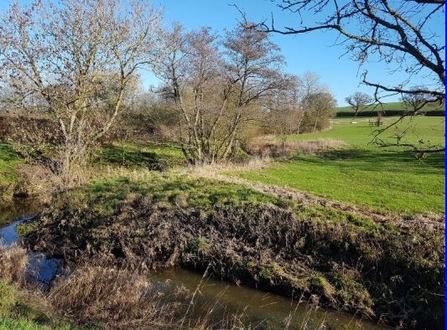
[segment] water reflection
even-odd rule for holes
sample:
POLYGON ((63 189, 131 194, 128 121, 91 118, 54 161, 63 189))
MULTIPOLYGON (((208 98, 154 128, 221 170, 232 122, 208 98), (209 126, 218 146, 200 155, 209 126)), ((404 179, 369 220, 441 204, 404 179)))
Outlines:
MULTIPOLYGON (((44 254, 36 252, 28 252, 28 263, 26 273, 27 280, 40 286, 43 288, 48 288, 51 282, 56 275, 61 264, 61 259, 55 259, 47 258, 44 254)), ((21 244, 21 239, 16 230, 18 225, 23 222, 33 219, 36 215, 25 215, 20 217, 10 224, 0 229, 0 243, 6 246, 10 246, 13 244, 21 244)), ((15 212, 8 209, 8 213, 4 212, 1 218, 5 220, 5 214, 10 215, 15 212)), ((21 212, 26 212, 23 208, 21 212)))
POLYGON ((334 312, 301 304, 284 297, 248 288, 242 287, 211 279, 202 279, 202 275, 186 270, 178 269, 155 274, 151 277, 155 280, 168 284, 172 291, 175 286, 183 286, 195 295, 195 308, 192 312, 198 319, 212 309, 212 318, 218 319, 228 314, 239 314, 243 320, 247 321, 257 329, 299 329, 303 328, 312 329, 366 329, 370 330, 387 329, 389 328, 377 325, 369 321, 360 319, 347 314, 334 312))

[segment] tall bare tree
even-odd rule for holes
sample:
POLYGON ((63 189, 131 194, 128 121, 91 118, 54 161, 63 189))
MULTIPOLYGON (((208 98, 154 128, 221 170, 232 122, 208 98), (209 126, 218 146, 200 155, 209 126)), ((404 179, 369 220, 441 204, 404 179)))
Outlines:
POLYGON ((277 46, 270 42, 266 33, 246 30, 240 27, 228 32, 222 42, 223 51, 219 50, 218 38, 206 28, 188 33, 181 32, 181 28, 177 27, 166 35, 166 44, 170 54, 161 61, 156 71, 170 89, 168 94, 172 96, 175 106, 181 114, 185 134, 180 140, 184 154, 189 161, 195 164, 212 163, 230 158, 237 148, 238 134, 246 123, 257 118, 253 113, 261 109, 262 102, 272 91, 281 87, 284 83, 283 77, 279 71, 283 62, 277 46))
POLYGON ((161 17, 160 13, 144 1, 98 0, 66 0, 56 1, 35 0, 28 6, 21 7, 17 0, 1 18, 0 25, 0 80, 10 88, 15 102, 26 108, 36 103, 53 117, 63 135, 64 141, 56 157, 61 163, 61 171, 68 179, 75 167, 83 163, 90 149, 95 145, 96 141, 108 131, 119 114, 124 108, 130 85, 134 85, 139 68, 152 63, 158 54, 158 39, 161 17))
POLYGON ((180 25, 175 24, 171 32, 164 32, 164 44, 168 54, 158 62, 155 71, 165 84, 161 91, 164 95, 165 100, 171 100, 181 119, 180 127, 181 131, 178 138, 185 156, 190 163, 212 163, 216 156, 213 143, 218 123, 222 117, 228 95, 219 95, 219 87, 224 85, 220 72, 222 65, 217 43, 217 36, 208 28, 203 28, 197 31, 186 33, 180 25))
POLYGON ((300 78, 299 95, 300 105, 303 115, 300 125, 300 133, 309 132, 314 132, 329 127, 329 120, 335 113, 336 102, 327 86, 321 82, 321 78, 316 72, 307 72, 300 78))
POLYGON ((285 150, 287 139, 292 134, 300 134, 300 127, 304 117, 304 112, 301 106, 301 91, 302 83, 300 77, 293 75, 288 75, 287 78, 289 81, 289 87, 284 86, 284 88, 276 92, 274 96, 271 99, 271 105, 269 105, 269 114, 266 119, 267 121, 266 126, 276 135, 280 137, 282 144, 283 151, 285 150))

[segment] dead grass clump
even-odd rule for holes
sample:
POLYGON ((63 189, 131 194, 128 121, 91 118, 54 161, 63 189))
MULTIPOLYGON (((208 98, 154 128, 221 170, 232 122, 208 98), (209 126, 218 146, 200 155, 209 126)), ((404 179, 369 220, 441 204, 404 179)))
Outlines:
POLYGON ((319 140, 307 141, 302 141, 288 142, 286 145, 290 147, 293 150, 303 154, 315 154, 329 150, 341 149, 347 146, 346 142, 338 140, 332 139, 317 139, 319 140))
POLYGON ((25 280, 25 273, 27 266, 28 262, 28 258, 27 253, 25 249, 16 245, 9 246, 5 246, 2 244, 0 244, 0 279, 9 283, 14 283, 23 284, 25 280))
POLYGON ((252 145, 248 151, 251 154, 263 158, 287 158, 297 154, 314 155, 328 150, 339 149, 346 147, 346 143, 342 141, 331 139, 322 139, 306 141, 296 141, 284 142, 276 141, 270 138, 260 139, 252 145))
POLYGON ((53 174, 50 169, 43 165, 24 164, 18 167, 18 170, 20 177, 14 188, 14 195, 20 197, 26 197, 30 195, 39 199, 43 203, 49 203, 52 193, 63 189, 63 184, 60 176, 53 174))
POLYGON ((48 294, 48 299, 51 305, 58 311, 62 312, 72 320, 82 320, 82 323, 91 323, 103 325, 107 328, 125 329, 146 327, 155 328, 168 325, 173 314, 175 303, 165 303, 146 276, 115 268, 105 268, 93 266, 82 266, 71 274, 58 280, 48 294))
POLYGON ((238 163, 238 164, 230 162, 222 163, 217 163, 206 165, 200 165, 179 170, 179 172, 183 174, 188 174, 192 173, 197 176, 216 178, 216 173, 231 172, 235 171, 240 172, 246 172, 259 170, 267 168, 271 164, 270 159, 266 158, 262 159, 258 157, 253 157, 245 163, 238 163))

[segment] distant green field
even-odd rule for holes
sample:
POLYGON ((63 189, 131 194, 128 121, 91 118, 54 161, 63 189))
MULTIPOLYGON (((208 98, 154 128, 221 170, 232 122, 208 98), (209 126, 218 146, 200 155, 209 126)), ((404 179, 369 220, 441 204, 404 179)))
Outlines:
MULTIPOLYGON (((440 145, 444 145, 444 128, 445 122, 444 117, 433 117, 419 116, 421 117, 406 118, 401 122, 381 134, 380 138, 387 142, 392 143, 396 143, 396 136, 401 135, 405 130, 406 134, 401 140, 400 143, 416 143, 423 142, 423 144, 440 145)), ((354 147, 365 148, 369 148, 373 147, 371 143, 373 139, 374 132, 379 128, 374 126, 370 126, 369 122, 377 120, 374 118, 356 118, 353 124, 353 119, 345 118, 336 118, 331 121, 332 128, 326 131, 314 134, 291 135, 288 141, 301 141, 321 139, 326 139, 330 138, 347 142, 354 147)), ((387 117, 383 119, 384 126, 379 127, 381 129, 395 122, 400 117, 387 117)))
MULTIPOLYGON (((363 107, 360 111, 395 111, 408 110, 404 103, 400 102, 391 102, 385 103, 379 105, 374 104, 363 107)), ((428 112, 436 110, 443 110, 445 105, 433 104, 427 104, 419 111, 424 112, 428 112)), ((349 106, 342 107, 338 107, 336 110, 337 113, 350 113, 354 114, 353 107, 349 106)))
MULTIPOLYGON (((290 137, 290 141, 297 141, 323 139, 335 139, 347 142, 350 146, 342 150, 336 150, 320 155, 297 155, 291 159, 277 162, 267 169, 238 173, 230 173, 249 180, 289 187, 302 191, 307 191, 319 196, 360 205, 366 205, 376 209, 408 214, 430 211, 439 213, 444 212, 444 154, 431 154, 420 160, 416 159, 412 153, 398 148, 386 149, 375 147, 369 143, 372 138, 371 134, 375 128, 370 127, 367 118, 358 120, 356 124, 350 124, 350 119, 334 119, 331 130, 315 134, 294 135, 290 137)), ((412 133, 408 140, 424 139, 440 145, 444 145, 444 117, 418 117, 384 133, 384 137, 392 142, 395 132, 409 126, 412 133)), ((388 124, 394 118, 386 118, 384 123, 388 124)))

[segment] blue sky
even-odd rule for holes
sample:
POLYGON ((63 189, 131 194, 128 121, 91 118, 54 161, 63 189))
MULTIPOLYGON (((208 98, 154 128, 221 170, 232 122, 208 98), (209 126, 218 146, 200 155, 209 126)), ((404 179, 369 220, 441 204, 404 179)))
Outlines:
MULTIPOLYGON (((345 52, 344 46, 334 45, 337 41, 337 32, 325 31, 327 32, 315 32, 304 35, 287 36, 276 34, 271 35, 272 41, 279 45, 287 62, 286 72, 300 76, 309 71, 317 73, 336 98, 339 106, 347 105, 344 98, 358 90, 372 95, 374 91, 371 87, 360 85, 360 75, 367 68, 371 81, 396 85, 406 78, 404 74, 397 72, 390 74, 383 63, 369 63, 361 67, 347 55, 342 56, 345 52)), ((165 25, 169 26, 172 22, 177 21, 184 25, 188 30, 205 26, 212 27, 217 34, 225 29, 232 29, 241 19, 241 15, 232 4, 236 4, 240 9, 244 11, 249 19, 255 21, 270 20, 270 14, 274 14, 277 27, 288 26, 294 26, 299 16, 282 12, 269 0, 151 0, 155 6, 164 8, 165 25)), ((159 82, 149 73, 143 71, 142 76, 145 87, 159 82)), ((3 11, 12 0, 0 0, 0 11, 3 11)), ((440 34, 444 35, 444 17, 438 25, 440 34)), ((383 101, 397 101, 399 97, 392 97, 383 101)), ((20 3, 27 3, 31 0, 21 0, 20 3)), ((428 83, 426 81, 417 84, 428 83)))

